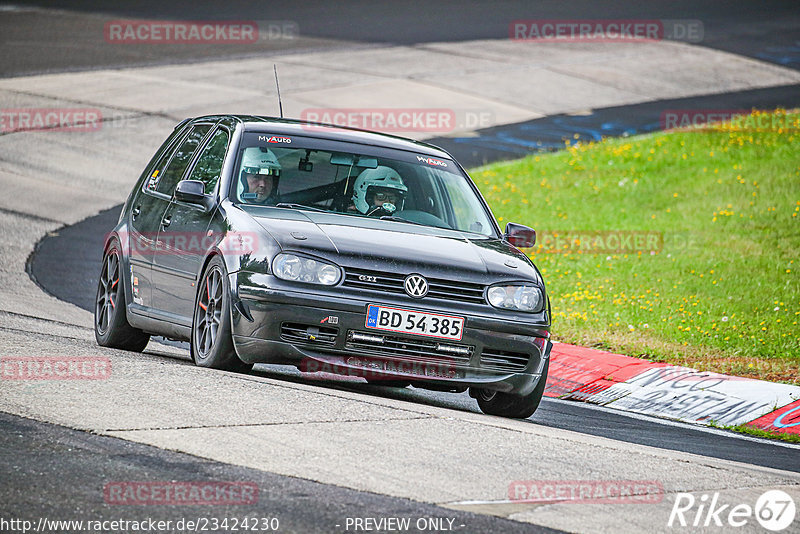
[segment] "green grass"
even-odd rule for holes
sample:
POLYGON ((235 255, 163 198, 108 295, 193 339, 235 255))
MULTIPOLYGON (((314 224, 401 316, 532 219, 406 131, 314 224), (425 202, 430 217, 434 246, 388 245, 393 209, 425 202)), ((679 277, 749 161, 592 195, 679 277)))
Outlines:
POLYGON ((800 384, 800 285, 800 113, 780 111, 760 115, 790 128, 748 132, 728 124, 571 146, 559 152, 485 166, 470 172, 502 225, 511 220, 534 227, 540 236, 536 247, 527 251, 543 274, 552 303, 554 339, 706 370, 800 384), (601 252, 584 249, 592 239, 591 231, 640 233, 659 236, 658 246, 640 246, 626 252, 601 252))
POLYGON ((741 433, 765 439, 774 439, 784 441, 791 443, 796 443, 800 444, 800 435, 786 432, 782 432, 768 431, 744 424, 729 426, 721 426, 714 424, 710 424, 709 426, 741 433))

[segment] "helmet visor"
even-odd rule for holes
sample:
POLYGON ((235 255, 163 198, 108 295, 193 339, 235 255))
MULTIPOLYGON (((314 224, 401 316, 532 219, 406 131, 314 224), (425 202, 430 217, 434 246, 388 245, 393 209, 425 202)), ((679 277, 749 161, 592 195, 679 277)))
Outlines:
POLYGON ((366 196, 367 203, 381 205, 384 203, 388 203, 393 204, 399 208, 402 206, 405 194, 404 192, 398 189, 372 186, 368 190, 366 196))
POLYGON ((267 176, 273 176, 277 177, 280 176, 280 169, 264 167, 251 167, 245 166, 242 171, 248 174, 267 176))

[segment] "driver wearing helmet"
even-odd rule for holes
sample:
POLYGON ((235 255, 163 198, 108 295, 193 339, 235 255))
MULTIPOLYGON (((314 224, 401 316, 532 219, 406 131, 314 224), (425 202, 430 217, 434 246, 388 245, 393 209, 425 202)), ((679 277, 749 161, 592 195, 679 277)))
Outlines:
POLYGON ((399 174, 392 168, 385 166, 379 166, 374 169, 367 169, 361 172, 354 183, 354 189, 352 197, 353 206, 358 212, 367 215, 383 212, 390 215, 396 211, 402 210, 408 189, 399 174))
POLYGON ((281 167, 274 153, 268 149, 263 149, 259 147, 249 147, 244 150, 240 175, 240 180, 243 187, 241 198, 247 202, 259 204, 275 204, 278 199, 278 184, 280 176, 281 167))

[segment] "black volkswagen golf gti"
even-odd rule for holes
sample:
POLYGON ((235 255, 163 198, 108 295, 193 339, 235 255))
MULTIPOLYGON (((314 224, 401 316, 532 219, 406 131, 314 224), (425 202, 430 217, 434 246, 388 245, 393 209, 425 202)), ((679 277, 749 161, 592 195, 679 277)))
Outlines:
POLYGON ((107 236, 95 308, 95 333, 100 345, 141 352, 152 334, 189 341, 194 362, 199 366, 245 372, 255 363, 291 364, 307 372, 327 372, 360 376, 373 383, 457 392, 470 391, 484 413, 525 419, 537 409, 544 390, 551 346, 549 302, 540 272, 517 247, 533 247, 536 235, 530 227, 509 223, 503 234, 480 193, 463 168, 447 152, 430 145, 403 138, 347 128, 277 118, 226 115, 187 119, 178 125, 152 158, 125 202, 118 224, 107 236))

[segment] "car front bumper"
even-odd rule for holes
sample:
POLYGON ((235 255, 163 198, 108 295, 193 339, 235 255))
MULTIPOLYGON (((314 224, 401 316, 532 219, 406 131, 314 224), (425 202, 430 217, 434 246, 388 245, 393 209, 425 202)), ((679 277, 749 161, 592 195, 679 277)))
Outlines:
POLYGON ((333 373, 364 377, 370 381, 393 380, 436 389, 457 389, 471 386, 522 395, 532 393, 544 371, 552 346, 547 325, 514 321, 501 317, 490 309, 464 311, 455 303, 410 302, 388 294, 352 295, 325 288, 287 288, 271 276, 259 275, 257 285, 251 273, 231 274, 232 302, 232 329, 234 345, 240 360, 249 363, 275 363, 296 365, 301 371, 333 373), (442 340, 430 337, 377 330, 365 327, 367 307, 370 303, 434 313, 465 317, 462 339, 458 341, 442 340))

